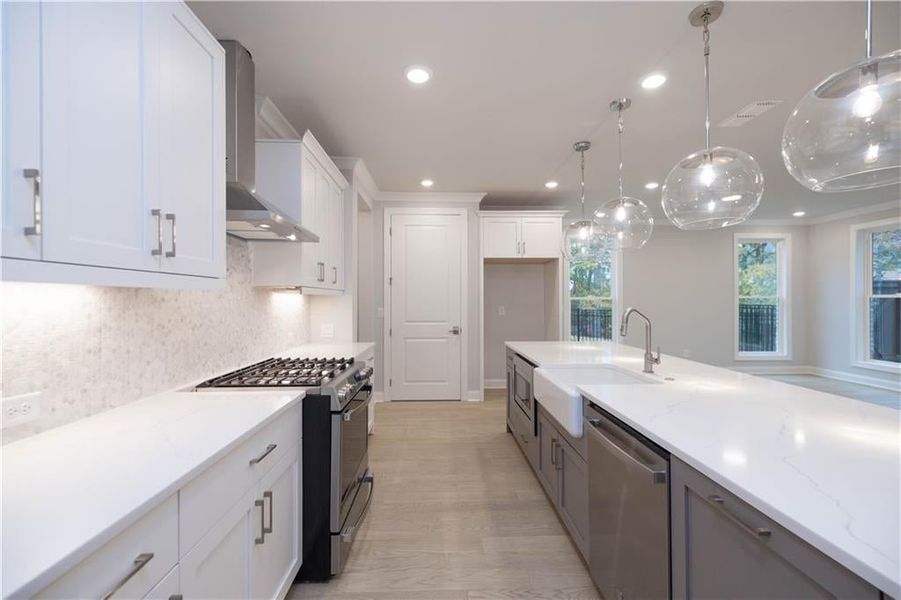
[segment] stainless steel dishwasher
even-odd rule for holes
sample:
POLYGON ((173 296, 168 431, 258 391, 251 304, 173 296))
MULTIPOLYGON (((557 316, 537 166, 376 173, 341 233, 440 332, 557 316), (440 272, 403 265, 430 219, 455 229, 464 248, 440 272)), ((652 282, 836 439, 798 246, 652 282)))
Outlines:
POLYGON ((665 599, 670 597, 669 488, 669 453, 585 399, 584 413, 585 427, 588 437, 589 501, 589 560, 591 576, 606 600, 665 599))

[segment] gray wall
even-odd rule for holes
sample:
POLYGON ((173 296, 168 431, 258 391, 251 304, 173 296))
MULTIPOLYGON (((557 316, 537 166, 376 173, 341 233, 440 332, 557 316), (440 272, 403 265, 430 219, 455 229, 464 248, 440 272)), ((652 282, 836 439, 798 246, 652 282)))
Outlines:
MULTIPOLYGON (((465 204, 458 202, 442 202, 439 194, 429 194, 421 200, 414 203, 406 202, 377 202, 373 210, 373 233, 374 301, 377 312, 384 309, 384 290, 385 276, 384 253, 384 209, 390 207, 450 208, 467 210, 468 224, 467 236, 468 244, 468 262, 464 275, 467 279, 468 302, 467 300, 468 322, 463 326, 467 328, 467 340, 466 357, 468 373, 468 382, 467 389, 462 391, 465 400, 467 393, 480 393, 479 370, 479 284, 480 235, 477 203, 465 204)), ((384 330, 386 319, 377 317, 375 322, 376 366, 376 373, 384 373, 384 330)), ((377 379, 375 386, 377 391, 384 391, 384 383, 388 377, 383 375, 377 379)))
POLYGON ((810 228, 809 254, 813 257, 809 274, 809 292, 813 300, 809 318, 811 354, 811 364, 820 368, 897 383, 899 378, 893 374, 852 366, 851 311, 851 250, 850 227, 854 224, 867 223, 898 216, 900 211, 889 211, 815 225, 810 228))
POLYGON ((487 384, 505 381, 506 364, 504 343, 508 341, 545 339, 547 323, 547 308, 545 304, 545 264, 504 264, 486 263, 484 267, 484 298, 485 378, 487 384), (504 307, 504 315, 499 314, 500 306, 504 307))
MULTIPOLYGON (((652 238, 643 249, 623 251, 623 307, 634 306, 645 312, 653 322, 655 343, 666 353, 720 366, 809 365, 807 337, 807 228, 780 226, 743 227, 712 231, 688 232, 669 226, 655 228, 652 238), (734 356, 734 233, 791 233, 791 360, 763 361, 735 361, 734 356)), ((631 328, 626 343, 643 347, 644 327, 637 321, 631 328)))

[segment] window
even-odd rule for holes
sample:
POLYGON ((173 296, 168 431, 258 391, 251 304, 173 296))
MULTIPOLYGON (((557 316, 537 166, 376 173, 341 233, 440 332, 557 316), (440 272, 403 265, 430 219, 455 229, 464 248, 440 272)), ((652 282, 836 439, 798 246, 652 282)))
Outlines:
POLYGON ((570 339, 581 341, 593 341, 608 340, 612 339, 613 316, 615 308, 615 278, 617 255, 616 250, 607 250, 599 261, 574 259, 569 262, 570 322, 570 339))
POLYGON ((757 235, 737 234, 735 238, 736 306, 735 320, 736 342, 736 359, 789 359, 788 318, 788 256, 790 241, 788 235, 757 235))
POLYGON ((854 326, 856 339, 855 350, 857 366, 893 371, 901 370, 901 299, 901 221, 894 219, 877 223, 852 227, 855 261, 855 305, 852 313, 856 315, 854 326))

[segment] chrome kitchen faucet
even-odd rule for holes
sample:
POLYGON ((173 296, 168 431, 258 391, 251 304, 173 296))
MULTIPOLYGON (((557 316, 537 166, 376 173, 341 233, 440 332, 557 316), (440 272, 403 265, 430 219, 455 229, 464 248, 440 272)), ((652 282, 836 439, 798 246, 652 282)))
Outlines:
POLYGON ((629 307, 623 314, 621 321, 620 334, 623 338, 627 335, 629 318, 634 312, 645 321, 645 342, 644 365, 643 372, 648 373, 653 373, 653 366, 660 363, 660 349, 658 345, 656 358, 652 351, 652 327, 651 322, 648 317, 634 307, 629 307))

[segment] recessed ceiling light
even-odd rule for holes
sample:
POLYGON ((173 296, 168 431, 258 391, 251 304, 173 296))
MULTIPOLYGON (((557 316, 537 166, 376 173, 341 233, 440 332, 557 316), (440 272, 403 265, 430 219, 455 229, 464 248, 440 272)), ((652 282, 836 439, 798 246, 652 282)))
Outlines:
POLYGON ((665 75, 661 73, 653 73, 646 76, 642 79, 641 84, 642 88, 651 90, 658 88, 664 84, 667 79, 665 75))
POLYGON ((649 190, 653 190, 658 188, 659 187, 659 183, 654 181, 652 181, 645 184, 645 188, 649 190))
POLYGON ((431 79, 432 73, 430 69, 424 66, 419 65, 415 65, 406 68, 405 73, 407 80, 414 84, 423 84, 427 82, 431 79))
POLYGON ((806 215, 806 212, 804 211, 796 211, 792 213, 792 216, 797 217, 802 217, 806 215))
POLYGON ((434 181, 430 179, 423 179, 420 183, 422 187, 430 188, 434 185, 434 181))
POLYGON ((558 187, 558 182, 553 180, 549 180, 551 181, 548 181, 544 184, 547 189, 554 189, 558 187))

